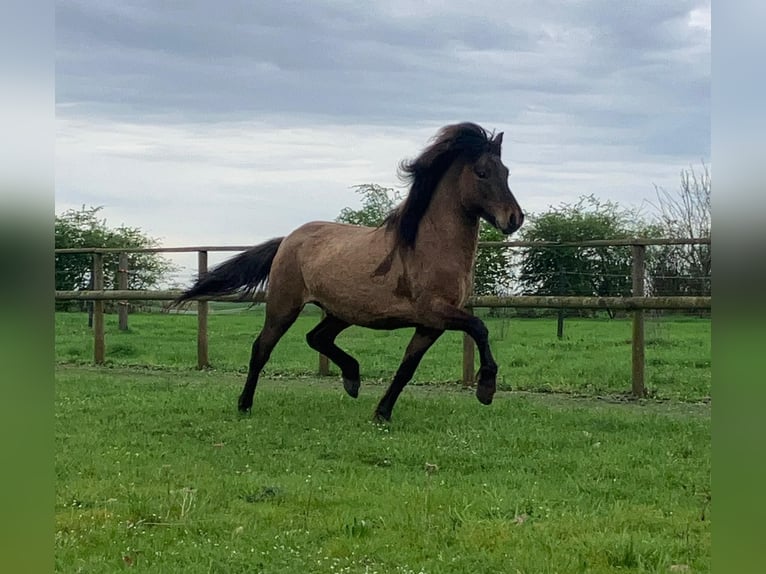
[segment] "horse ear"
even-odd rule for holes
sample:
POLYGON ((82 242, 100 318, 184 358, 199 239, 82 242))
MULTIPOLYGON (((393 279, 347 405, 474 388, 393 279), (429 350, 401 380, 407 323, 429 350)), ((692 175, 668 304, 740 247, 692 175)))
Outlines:
POLYGON ((501 148, 503 137, 504 132, 501 132, 494 136, 494 137, 490 142, 490 148, 492 152, 496 155, 500 156, 501 152, 501 148))

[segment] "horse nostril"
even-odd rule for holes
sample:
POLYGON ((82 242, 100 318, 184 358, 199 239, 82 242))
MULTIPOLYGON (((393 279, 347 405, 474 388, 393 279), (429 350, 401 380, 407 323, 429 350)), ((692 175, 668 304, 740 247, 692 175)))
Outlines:
POLYGON ((524 216, 523 212, 519 211, 520 212, 513 212, 509 219, 509 228, 513 231, 518 230, 522 225, 524 220, 524 216))

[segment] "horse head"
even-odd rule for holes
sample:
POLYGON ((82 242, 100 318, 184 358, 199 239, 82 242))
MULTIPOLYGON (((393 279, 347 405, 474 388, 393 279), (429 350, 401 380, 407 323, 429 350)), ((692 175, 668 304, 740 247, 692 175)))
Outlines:
POLYGON ((503 136, 501 132, 488 141, 486 150, 474 161, 465 162, 460 176, 461 202, 468 213, 482 218, 506 234, 511 234, 520 228, 524 220, 524 215, 508 184, 509 169, 501 161, 501 148, 503 136))

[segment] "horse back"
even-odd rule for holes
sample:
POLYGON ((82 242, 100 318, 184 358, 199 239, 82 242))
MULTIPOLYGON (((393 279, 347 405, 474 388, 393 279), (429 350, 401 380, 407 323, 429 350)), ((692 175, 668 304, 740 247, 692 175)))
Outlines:
POLYGON ((299 296, 303 304, 315 303, 330 313, 350 323, 377 328, 390 328, 418 324, 418 316, 426 311, 431 299, 437 295, 452 304, 461 305, 467 293, 467 283, 436 261, 425 262, 417 260, 417 251, 404 256, 396 250, 393 237, 384 227, 374 228, 329 222, 312 222, 303 225, 285 238, 275 258, 269 282, 269 297, 299 296))

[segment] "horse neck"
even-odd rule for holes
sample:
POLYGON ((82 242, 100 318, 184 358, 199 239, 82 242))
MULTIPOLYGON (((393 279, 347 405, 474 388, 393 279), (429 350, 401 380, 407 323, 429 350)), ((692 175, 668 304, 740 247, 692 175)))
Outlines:
POLYGON ((467 213, 461 204, 458 183, 459 170, 455 169, 448 171, 440 183, 422 220, 418 233, 418 243, 428 252, 434 251, 433 256, 437 258, 449 257, 451 263, 464 267, 466 272, 471 272, 475 259, 479 230, 479 219, 467 213))

